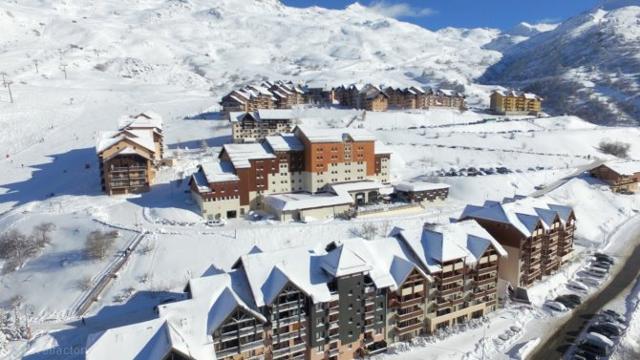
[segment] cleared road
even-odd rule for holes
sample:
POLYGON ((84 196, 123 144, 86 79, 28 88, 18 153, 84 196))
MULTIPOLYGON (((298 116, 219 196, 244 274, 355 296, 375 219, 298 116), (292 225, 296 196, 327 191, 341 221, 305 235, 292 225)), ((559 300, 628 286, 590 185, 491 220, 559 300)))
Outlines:
MULTIPOLYGON (((612 280, 599 292, 588 299, 572 312, 572 316, 554 333, 545 342, 538 346, 535 353, 529 359, 539 360, 561 359, 563 355, 569 348, 589 320, 602 309, 612 300, 619 296, 627 288, 634 283, 640 273, 640 244, 638 244, 612 280)), ((640 234, 638 234, 634 243, 640 243, 640 234)))

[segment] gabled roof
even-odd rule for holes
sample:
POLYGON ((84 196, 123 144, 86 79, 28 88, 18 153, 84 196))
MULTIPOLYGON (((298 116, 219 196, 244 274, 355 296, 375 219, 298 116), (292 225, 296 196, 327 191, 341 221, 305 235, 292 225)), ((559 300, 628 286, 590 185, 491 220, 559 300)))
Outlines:
POLYGON ((119 130, 130 129, 155 129, 159 132, 162 132, 163 123, 162 118, 158 113, 151 111, 146 111, 136 115, 126 116, 122 117, 119 121, 119 130))
POLYGON ((354 251, 341 245, 340 247, 332 251, 324 257, 322 264, 323 269, 333 276, 336 277, 340 277, 353 274, 367 272, 371 270, 371 266, 361 257, 354 251))
POLYGON ((239 178, 235 172, 234 166, 231 162, 223 160, 217 161, 210 161, 204 162, 198 166, 198 170, 195 174, 200 173, 204 178, 204 183, 208 184, 211 183, 221 182, 238 181, 239 178))
POLYGON ((429 272, 440 272, 442 263, 454 260, 463 259, 468 264, 476 263, 489 246, 493 246, 501 256, 506 256, 506 251, 493 237, 476 222, 472 220, 448 224, 428 226, 423 228, 397 229, 396 234, 405 241, 429 272))
POLYGON ((156 149, 152 131, 148 130, 122 130, 120 131, 105 131, 99 133, 96 148, 96 152, 99 154, 110 148, 120 142, 127 140, 132 143, 140 146, 150 151, 150 152, 155 153, 156 149))
POLYGON ((572 211, 570 207, 547 203, 544 199, 537 199, 525 197, 517 197, 513 199, 507 199, 503 202, 488 201, 482 206, 467 205, 460 217, 461 219, 470 218, 482 219, 505 224, 509 224, 516 228, 523 236, 527 237, 531 236, 534 230, 540 225, 547 230, 550 227, 555 218, 554 214, 558 216, 562 222, 566 222, 572 211))
POLYGON ((285 279, 309 296, 315 302, 325 302, 331 300, 331 294, 326 284, 332 279, 321 268, 322 255, 312 253, 307 248, 297 247, 270 252, 249 254, 241 257, 240 262, 244 271, 255 302, 258 307, 270 305, 278 288, 282 288, 285 279))
POLYGON ((604 166, 610 169, 619 175, 624 176, 633 176, 640 173, 640 161, 611 161, 599 166, 604 166))

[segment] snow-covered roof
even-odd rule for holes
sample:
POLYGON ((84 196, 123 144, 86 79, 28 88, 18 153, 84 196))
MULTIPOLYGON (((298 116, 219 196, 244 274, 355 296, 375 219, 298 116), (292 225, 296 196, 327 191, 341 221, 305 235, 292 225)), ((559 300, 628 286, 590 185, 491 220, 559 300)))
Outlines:
POLYGON ((440 272, 442 263, 463 258, 467 264, 475 264, 491 244, 502 257, 508 255, 503 247, 485 230, 475 220, 471 220, 441 225, 427 226, 419 228, 400 229, 397 233, 407 244, 430 273, 440 272))
POLYGON ((373 268, 358 254, 358 250, 343 246, 340 246, 323 257, 322 268, 334 277, 340 277, 360 273, 364 273, 368 272, 373 268))
POLYGON ((397 191, 408 192, 416 192, 436 190, 446 189, 450 188, 450 185, 442 183, 416 182, 401 182, 393 186, 397 191))
POLYGON ((295 118, 296 116, 293 110, 289 109, 259 109, 257 112, 260 119, 264 121, 273 120, 289 120, 295 118))
POLYGON ((295 117, 293 110, 289 109, 259 109, 258 111, 252 112, 231 112, 229 115, 231 122, 239 122, 243 120, 246 116, 250 116, 256 121, 266 121, 266 122, 274 120, 281 121, 290 120, 295 117))
POLYGON ((287 283, 291 283, 310 297, 314 303, 331 301, 331 293, 327 285, 331 278, 320 266, 323 255, 310 252, 306 247, 295 247, 272 252, 256 253, 243 256, 240 259, 256 304, 259 307, 271 304, 280 291, 287 283))
POLYGON ((219 161, 211 161, 203 163, 198 167, 203 171, 201 172, 205 177, 206 183, 226 182, 231 181, 238 181, 239 179, 235 172, 233 165, 228 161, 221 160, 219 161))
POLYGON ((364 129, 338 128, 325 129, 310 128, 306 126, 300 126, 300 125, 295 128, 299 131, 312 143, 339 142, 343 142, 345 138, 349 138, 354 141, 375 141, 376 139, 374 135, 368 131, 364 129))
POLYGON ((379 190, 387 186, 378 181, 372 180, 367 180, 363 181, 350 182, 331 184, 327 185, 328 189, 339 195, 344 194, 348 194, 352 192, 361 191, 366 191, 379 190))
MULTIPOLYGON (((110 329, 98 333, 90 334, 87 341, 87 348, 85 356, 87 360, 108 360, 113 359, 115 349, 117 349, 118 358, 127 359, 162 359, 174 348, 184 348, 179 336, 174 336, 175 330, 162 318, 147 321, 110 329)), ((214 360, 216 356, 209 356, 201 358, 207 360, 207 359, 214 360)))
POLYGON ((523 97, 527 99, 534 100, 542 100, 542 98, 536 94, 525 92, 513 90, 509 90, 505 91, 501 90, 495 90, 491 93, 495 93, 498 94, 502 96, 523 97))
POLYGON ((356 254, 366 262, 369 266, 368 273, 377 288, 389 288, 395 291, 402 285, 410 273, 415 269, 429 280, 433 280, 420 268, 419 262, 408 248, 399 240, 393 237, 386 237, 372 240, 367 240, 360 238, 353 238, 341 241, 340 244, 343 248, 347 249, 356 254))
POLYGON ((153 134, 151 130, 123 130, 119 131, 106 131, 98 133, 98 139, 96 147, 96 152, 99 154, 121 141, 128 140, 154 153, 156 149, 153 137, 153 134))
POLYGON ((487 201, 481 206, 468 205, 464 210, 460 218, 474 218, 488 220, 500 223, 510 224, 526 237, 531 236, 534 230, 541 224, 543 228, 548 229, 553 222, 555 213, 563 223, 567 221, 569 214, 573 211, 570 207, 548 203, 542 198, 519 197, 514 199, 506 199, 502 202, 491 201, 487 201))
POLYGON ((374 151, 376 155, 380 155, 391 154, 393 153, 393 150, 381 141, 377 140, 375 140, 374 145, 374 151))
POLYGON ((156 129, 160 131, 162 130, 163 124, 162 117, 158 113, 151 111, 146 111, 136 115, 127 116, 123 116, 119 121, 119 129, 123 130, 124 129, 156 129))
POLYGON ((304 193, 288 193, 272 195, 269 195, 264 198, 265 203, 269 205, 272 209, 277 209, 284 212, 291 211, 326 207, 351 204, 354 202, 352 197, 347 193, 336 194, 326 193, 318 193, 314 194, 304 193))
POLYGON ((286 151, 284 152, 293 151, 304 151, 304 145, 300 141, 294 134, 290 133, 283 133, 279 135, 269 136, 265 137, 266 142, 267 142, 273 151, 286 151))
POLYGON ((221 326, 230 314, 239 309, 254 317, 261 322, 265 322, 266 318, 256 309, 243 269, 189 280, 189 288, 192 296, 188 299, 158 306, 159 319, 163 319, 173 332, 172 340, 173 348, 195 359, 216 360, 211 334, 221 326))
POLYGON ((632 176, 636 174, 640 173, 640 161, 613 161, 602 164, 615 172, 620 175, 625 176, 632 176))
POLYGON ((276 157, 265 145, 256 143, 251 143, 247 144, 225 144, 223 148, 235 168, 249 168, 251 165, 249 160, 266 159, 272 159, 276 157))

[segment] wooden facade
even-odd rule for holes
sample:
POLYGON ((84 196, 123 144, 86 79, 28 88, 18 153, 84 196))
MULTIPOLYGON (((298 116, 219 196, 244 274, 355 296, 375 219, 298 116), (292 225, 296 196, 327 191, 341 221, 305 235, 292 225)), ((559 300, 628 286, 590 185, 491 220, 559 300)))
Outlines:
POLYGON ((491 93, 490 106, 491 111, 497 114, 506 115, 512 114, 516 115, 519 114, 538 115, 542 110, 542 98, 534 94, 512 91, 502 92, 504 91, 495 91, 491 93))
POLYGON ((608 184, 613 192, 625 192, 634 193, 638 191, 638 183, 640 183, 640 166, 637 167, 637 170, 624 170, 626 171, 616 170, 614 166, 603 164, 590 170, 590 175, 608 184))

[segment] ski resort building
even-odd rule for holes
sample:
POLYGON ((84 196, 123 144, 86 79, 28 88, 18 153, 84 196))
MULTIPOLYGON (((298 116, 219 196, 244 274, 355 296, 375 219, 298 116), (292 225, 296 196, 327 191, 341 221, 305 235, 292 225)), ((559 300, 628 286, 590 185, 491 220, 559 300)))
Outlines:
POLYGON ((448 184, 440 183, 414 182, 402 182, 395 185, 394 186, 396 198, 405 202, 425 204, 437 201, 444 201, 448 196, 450 187, 448 184))
MULTIPOLYGON (((272 136, 267 136, 262 143, 238 144, 226 144, 221 151, 217 162, 201 165, 190 180, 191 191, 205 218, 233 218, 243 215, 250 210, 264 209, 264 198, 270 195, 296 192, 317 193, 329 184, 374 180, 388 184, 390 152, 376 140, 373 135, 363 129, 314 129, 298 126, 293 132, 272 136)), ((338 205, 332 198, 330 208, 338 205)))
POLYGON ((341 86, 334 89, 335 97, 341 105, 348 107, 373 111, 385 111, 388 109, 415 109, 446 108, 462 110, 466 108, 464 95, 455 91, 449 90, 413 87, 399 88, 401 87, 385 87, 368 84, 363 85, 357 84, 346 86, 341 86))
POLYGON ((232 112, 253 112, 262 109, 289 109, 293 107, 304 103, 304 91, 301 86, 288 82, 280 81, 272 82, 266 81, 259 84, 249 85, 237 90, 234 90, 222 98, 220 104, 223 110, 223 113, 228 115, 232 112))
POLYGON ((468 205, 461 214, 461 219, 474 219, 492 235, 508 251, 508 257, 502 260, 500 267, 500 277, 514 286, 529 287, 545 275, 550 275, 559 269, 561 265, 568 261, 572 253, 576 219, 572 207, 547 203, 538 199, 517 197, 512 199, 507 198, 502 202, 488 201, 482 206, 468 205))
POLYGON ((437 329, 485 315, 496 308, 498 259, 507 253, 483 228, 472 220, 459 223, 406 230, 395 229, 396 236, 368 240, 357 238, 331 242, 323 249, 292 248, 269 252, 254 248, 250 253, 239 258, 230 271, 191 279, 185 289, 185 300, 159 305, 157 319, 111 329, 88 336, 86 360, 112 359, 114 349, 121 349, 120 358, 218 360, 252 359, 285 359, 334 360, 363 358, 386 351, 389 343, 410 339, 421 334, 431 334, 437 329))
POLYGON ((640 181, 640 162, 636 161, 612 161, 598 166, 590 170, 590 175, 608 184, 613 192, 625 192, 634 193, 638 191, 638 184, 640 181))
POLYGON ((147 112, 121 119, 118 130, 99 133, 96 149, 100 168, 102 190, 109 195, 147 192, 155 179, 155 167, 163 158, 163 144, 162 121, 159 115, 151 112, 147 112))
POLYGON ((229 114, 232 130, 232 139, 234 143, 254 142, 263 140, 268 136, 272 136, 281 133, 288 133, 292 131, 295 114, 290 110, 267 110, 262 109, 252 112, 233 112, 229 114))
POLYGON ((493 113, 504 115, 516 115, 520 114, 533 115, 538 115, 542 110, 542 98, 532 93, 520 92, 512 90, 510 91, 501 91, 497 90, 492 92, 490 100, 490 108, 493 113))

